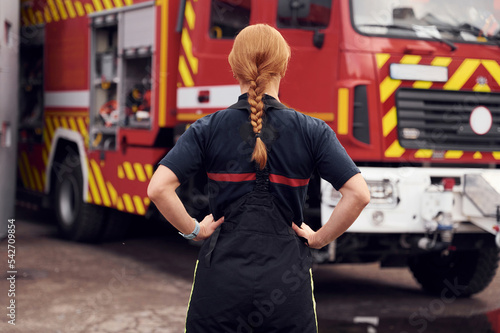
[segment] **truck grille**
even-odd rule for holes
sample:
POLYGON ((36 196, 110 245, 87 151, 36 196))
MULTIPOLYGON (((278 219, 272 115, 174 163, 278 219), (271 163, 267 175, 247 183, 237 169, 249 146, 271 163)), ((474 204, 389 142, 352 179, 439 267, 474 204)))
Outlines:
POLYGON ((396 94, 396 103, 398 123, 398 136, 401 146, 405 148, 416 149, 483 151, 500 151, 500 93, 488 93, 453 91, 413 89, 402 89, 398 90, 396 94), (472 111, 479 106, 483 106, 490 110, 493 119, 493 123, 490 130, 485 135, 477 135, 472 129, 469 122, 472 111))

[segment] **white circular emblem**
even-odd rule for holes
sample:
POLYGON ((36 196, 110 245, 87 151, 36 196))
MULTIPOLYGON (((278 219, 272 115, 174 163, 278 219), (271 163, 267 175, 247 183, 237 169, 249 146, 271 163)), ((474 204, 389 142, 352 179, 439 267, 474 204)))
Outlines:
POLYGON ((470 116, 469 122, 471 127, 475 134, 479 135, 483 135, 487 133, 492 128, 493 119, 490 110, 483 106, 479 106, 474 109, 473 110, 470 116))

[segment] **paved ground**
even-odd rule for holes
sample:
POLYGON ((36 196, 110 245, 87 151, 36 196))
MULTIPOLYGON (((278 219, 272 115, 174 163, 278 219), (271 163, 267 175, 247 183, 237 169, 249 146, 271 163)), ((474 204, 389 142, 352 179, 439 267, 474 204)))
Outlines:
MULTIPOLYGON (((0 285, 0 308, 5 313, 0 316, 0 332, 46 333, 86 332, 157 333, 182 332, 186 307, 189 297, 197 248, 189 245, 167 229, 157 229, 152 233, 139 232, 150 227, 147 223, 134 229, 141 234, 119 242, 95 245, 71 243, 59 239, 52 222, 18 212, 16 224, 16 262, 17 274, 15 284, 16 326, 8 325, 9 288, 11 283, 7 280, 7 241, 0 242, 2 266, 0 285)), ((500 273, 486 290, 470 299, 444 300, 424 294, 406 269, 380 269, 375 264, 363 265, 316 266, 314 271, 320 333, 389 332, 405 333, 416 332, 493 332, 491 323, 500 329, 500 312, 492 312, 500 307, 500 273)))

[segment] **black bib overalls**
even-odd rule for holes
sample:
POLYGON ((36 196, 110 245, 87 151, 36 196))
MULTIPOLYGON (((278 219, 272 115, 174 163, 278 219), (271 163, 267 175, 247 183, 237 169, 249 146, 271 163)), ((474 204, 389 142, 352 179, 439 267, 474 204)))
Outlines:
POLYGON ((311 270, 312 260, 310 250, 291 228, 291 212, 286 211, 269 192, 269 178, 267 168, 262 171, 257 171, 255 189, 236 201, 225 210, 225 221, 202 246, 196 266, 194 282, 186 322, 186 333, 248 333, 252 332, 273 333, 317 333, 317 327, 311 270))

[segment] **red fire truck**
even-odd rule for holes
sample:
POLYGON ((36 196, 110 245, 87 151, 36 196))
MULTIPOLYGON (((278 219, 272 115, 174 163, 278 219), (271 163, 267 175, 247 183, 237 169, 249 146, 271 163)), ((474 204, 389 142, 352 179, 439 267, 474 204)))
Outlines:
MULTIPOLYGON (((92 241, 119 231, 129 219, 120 213, 146 215, 153 210, 145 191, 155 165, 189 124, 203 116, 233 104, 240 92, 226 60, 235 34, 248 24, 265 23, 278 28, 291 45, 293 57, 280 91, 280 100, 298 110, 328 122, 361 170, 372 192, 372 202, 344 236, 315 254, 317 262, 363 262, 380 261, 383 266, 408 265, 424 288, 438 294, 450 286, 461 286, 461 297, 481 291, 493 279, 498 263, 500 207, 500 6, 499 0, 187 0, 21 0, 21 96, 19 163, 20 201, 32 201, 35 194, 54 209, 63 234, 74 241, 92 241)), ((306 221, 318 228, 325 221, 341 196, 332 187, 313 174, 309 184, 306 221)), ((202 174, 182 187, 181 194, 193 215, 202 215, 208 210, 202 174)))

